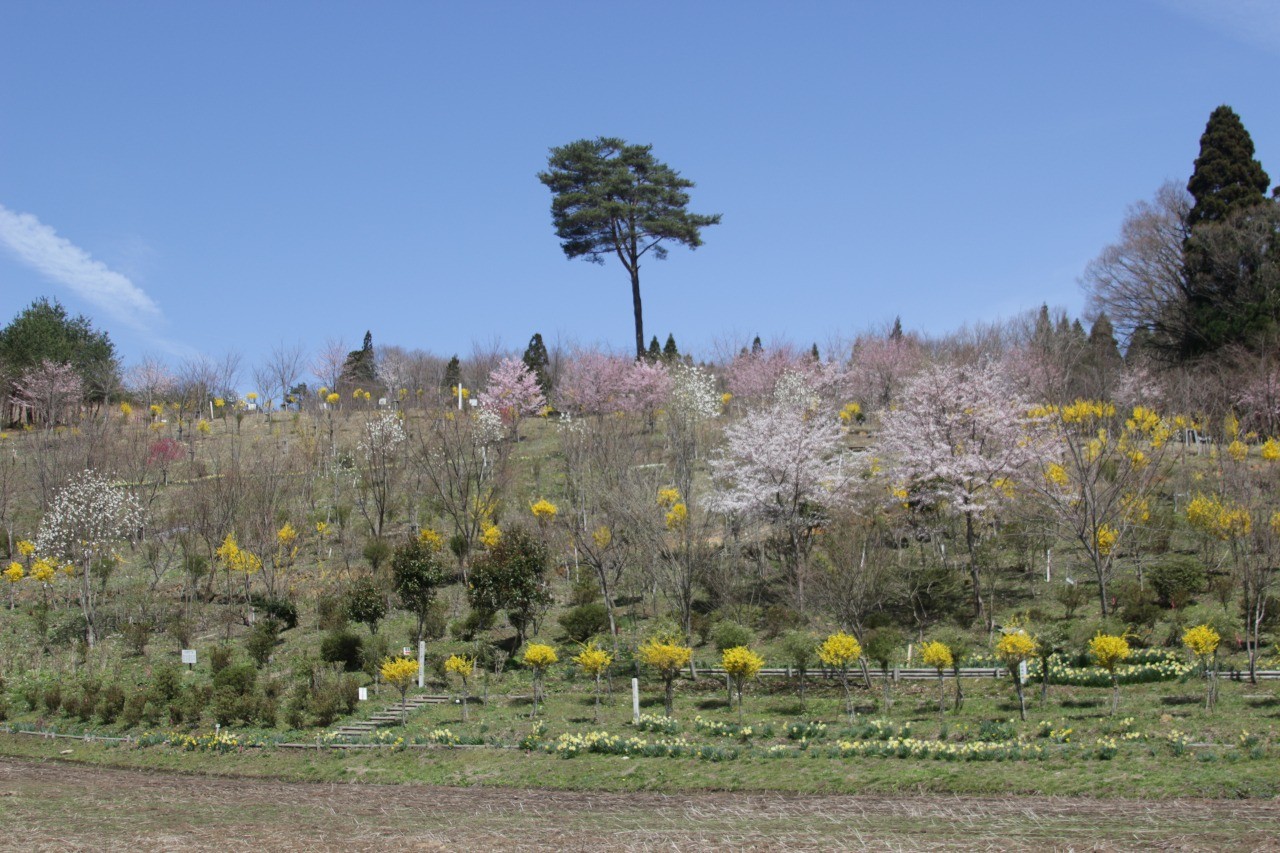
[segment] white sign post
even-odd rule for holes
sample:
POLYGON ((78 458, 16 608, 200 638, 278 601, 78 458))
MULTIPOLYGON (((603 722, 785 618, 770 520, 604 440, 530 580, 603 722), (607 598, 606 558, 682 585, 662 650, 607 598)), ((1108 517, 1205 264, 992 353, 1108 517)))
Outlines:
POLYGON ((426 642, 420 640, 418 646, 418 668, 417 685, 420 689, 424 686, 425 666, 425 660, 426 642))
POLYGON ((638 678, 631 679, 633 707, 633 723, 638 725, 640 718, 639 692, 638 685, 638 678))
POLYGON ((181 662, 186 665, 187 665, 189 670, 197 663, 197 652, 193 649, 183 649, 181 652, 181 662))

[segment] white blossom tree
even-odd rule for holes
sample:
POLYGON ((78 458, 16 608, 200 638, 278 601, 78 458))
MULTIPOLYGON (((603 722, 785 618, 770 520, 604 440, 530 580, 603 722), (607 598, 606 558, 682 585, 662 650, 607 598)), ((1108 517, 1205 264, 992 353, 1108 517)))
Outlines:
POLYGON ((761 522, 780 536, 782 560, 795 591, 798 608, 803 609, 807 561, 814 533, 827 518, 827 510, 845 500, 845 485, 856 467, 846 456, 840 427, 835 417, 780 403, 768 408, 753 411, 725 430, 726 447, 711 462, 714 490, 707 500, 707 507, 740 520, 761 522))
POLYGON ((116 543, 136 535, 143 522, 143 511, 132 495, 115 486, 103 475, 92 470, 84 470, 57 492, 41 523, 35 545, 39 554, 59 560, 74 567, 80 578, 79 598, 84 618, 87 643, 91 649, 97 640, 96 612, 98 599, 102 592, 104 575, 109 562, 117 559, 112 548, 116 543))
POLYGON ((982 592, 976 550, 983 527, 1013 496, 1013 487, 1023 469, 1037 458, 1033 442, 1026 440, 1027 404, 1016 395, 998 364, 987 361, 975 366, 935 365, 921 372, 904 386, 899 406, 885 413, 877 451, 887 464, 886 472, 898 499, 923 509, 932 509, 963 520, 975 618, 983 616, 982 592))

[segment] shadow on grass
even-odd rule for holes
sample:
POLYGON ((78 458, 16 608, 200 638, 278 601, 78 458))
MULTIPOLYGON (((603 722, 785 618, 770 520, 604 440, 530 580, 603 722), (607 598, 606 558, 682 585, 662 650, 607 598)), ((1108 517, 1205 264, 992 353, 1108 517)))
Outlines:
POLYGON ((1104 701, 1100 699, 1063 699, 1060 703, 1061 707, 1066 708, 1082 708, 1089 709, 1104 707, 1104 701))
POLYGON ((701 710, 706 710, 727 709, 730 707, 728 701, 722 698, 715 699, 706 699, 695 703, 695 707, 701 710))
POLYGON ((1164 696, 1160 698, 1161 704, 1167 706, 1182 706, 1203 704, 1203 697, 1195 696, 1164 696))

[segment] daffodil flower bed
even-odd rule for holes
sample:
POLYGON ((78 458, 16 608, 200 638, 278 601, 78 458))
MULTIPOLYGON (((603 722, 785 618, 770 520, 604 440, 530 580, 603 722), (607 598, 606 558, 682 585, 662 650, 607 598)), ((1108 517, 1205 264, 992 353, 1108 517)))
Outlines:
POLYGON ((798 741, 809 741, 820 740, 826 737, 827 731, 826 724, 815 721, 800 723, 788 723, 785 728, 785 735, 789 740, 798 741))
POLYGON ((908 737, 884 740, 860 741, 839 740, 825 751, 826 755, 836 758, 859 758, 870 757, 893 758, 916 758, 949 761, 982 761, 1037 760, 1046 758, 1046 751, 1042 746, 1025 744, 1019 741, 949 743, 944 741, 920 740, 908 737))
MULTIPOLYGON (((1176 652, 1160 650, 1140 650, 1132 655, 1130 663, 1116 665, 1116 680, 1120 685, 1150 683, 1176 680, 1189 674, 1195 667, 1194 663, 1181 659, 1176 652)), ((1067 658, 1055 654, 1049 661, 1049 680, 1051 684, 1097 687, 1108 687, 1112 685, 1110 673, 1099 667, 1070 665, 1067 658)), ((1034 661, 1028 665, 1029 678, 1032 682, 1041 680, 1041 661, 1034 661)))
POLYGON ((600 731, 595 731, 582 734, 563 733, 554 741, 542 743, 541 750, 563 758, 572 758, 584 752, 632 757, 690 757, 713 761, 735 760, 739 755, 736 749, 703 744, 694 744, 682 739, 670 739, 651 742, 634 736, 625 738, 600 731))
POLYGON ((744 726, 705 719, 697 715, 694 720, 694 727, 698 732, 713 736, 731 738, 745 742, 749 741, 754 737, 772 738, 774 734, 772 724, 766 724, 761 727, 744 726))
POLYGON ((680 732, 680 723, 674 718, 658 715, 641 714, 634 726, 640 731, 674 734, 680 732))

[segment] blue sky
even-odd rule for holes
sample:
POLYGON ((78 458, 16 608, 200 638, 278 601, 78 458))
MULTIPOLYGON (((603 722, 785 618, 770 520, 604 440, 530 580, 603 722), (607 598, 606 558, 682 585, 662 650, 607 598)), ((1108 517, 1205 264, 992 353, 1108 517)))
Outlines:
POLYGON ((553 340, 628 348, 633 335, 626 273, 563 258, 550 224, 548 191, 535 178, 551 146, 604 134, 653 145, 655 155, 695 182, 691 210, 724 214, 695 253, 679 248, 641 270, 647 335, 673 332, 683 348, 710 355, 717 342, 759 335, 806 345, 892 321, 932 334, 1049 304, 1080 312, 1082 268, 1115 236, 1128 204, 1150 196, 1165 179, 1187 180, 1208 113, 1223 102, 1239 112, 1274 183, 1280 181, 1280 117, 1273 88, 1280 77, 1280 3, 1179 0, 1065 3, 846 2, 502 3, 15 2, 0 1, 0 323, 45 294, 109 331, 124 356, 242 353, 248 366, 280 342, 317 348, 328 337, 356 347, 367 328, 376 342, 465 355, 476 340, 521 350, 534 330, 553 340))

